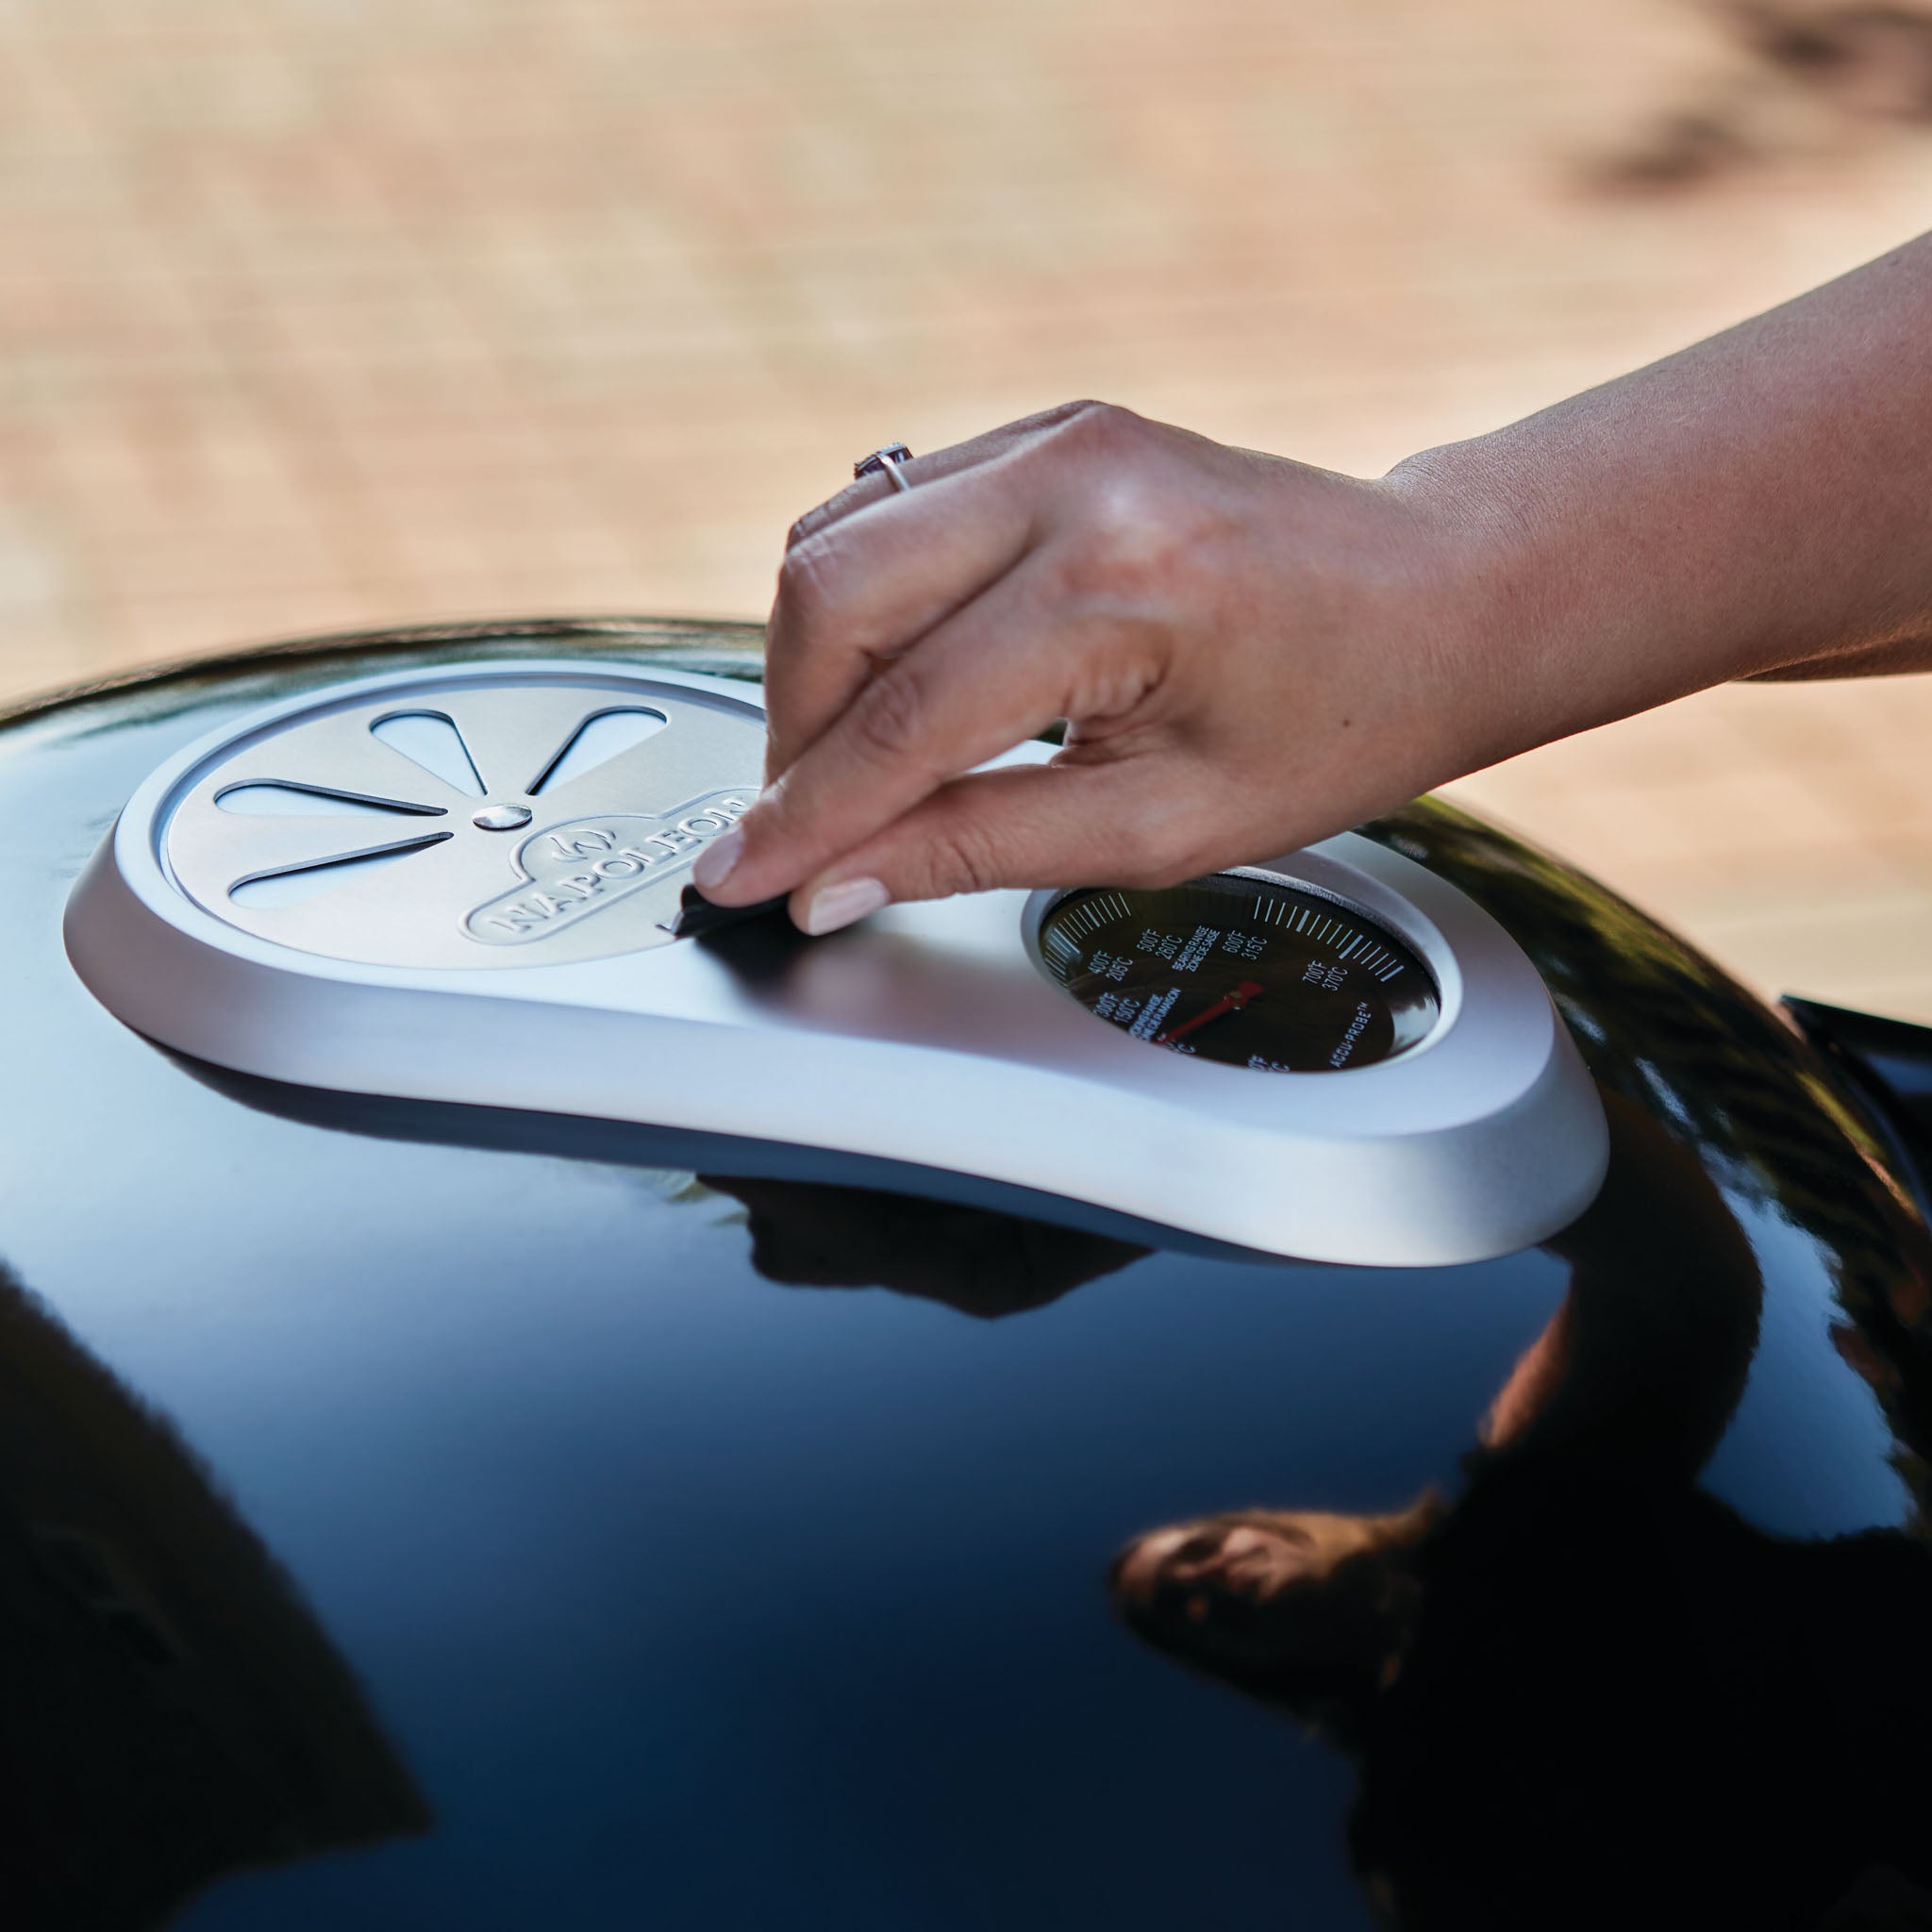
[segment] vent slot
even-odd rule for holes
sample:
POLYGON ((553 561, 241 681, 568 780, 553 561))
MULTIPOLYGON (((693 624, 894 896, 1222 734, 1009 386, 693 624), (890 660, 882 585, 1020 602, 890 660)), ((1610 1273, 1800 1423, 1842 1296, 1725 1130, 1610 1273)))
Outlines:
POLYGON ((528 788, 531 795, 567 784, 632 749, 667 726, 669 721, 661 712, 641 708, 605 709, 585 720, 528 788))
POLYGON ((439 712, 420 711, 391 714, 375 722, 370 728, 375 737, 452 788, 479 798, 485 795, 484 785, 458 728, 447 715, 439 712))
POLYGON ((275 781, 237 785, 219 793, 215 802, 224 811, 249 816, 340 817, 346 816, 388 818, 409 815, 443 815, 441 808, 395 802, 275 781))
POLYGON ((301 904, 370 873, 448 839, 453 835, 444 831, 404 843, 341 857, 242 880, 229 890, 231 902, 255 910, 279 908, 301 904))

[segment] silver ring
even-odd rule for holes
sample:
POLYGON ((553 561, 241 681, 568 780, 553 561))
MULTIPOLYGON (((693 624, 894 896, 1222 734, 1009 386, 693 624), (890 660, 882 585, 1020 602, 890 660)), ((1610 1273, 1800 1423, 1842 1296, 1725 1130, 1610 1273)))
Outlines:
POLYGON ((911 459, 912 452, 904 442, 894 442, 882 447, 854 464, 854 475, 857 480, 874 474, 883 474, 889 477, 895 490, 902 491, 910 490, 909 480, 901 473, 901 466, 911 459))

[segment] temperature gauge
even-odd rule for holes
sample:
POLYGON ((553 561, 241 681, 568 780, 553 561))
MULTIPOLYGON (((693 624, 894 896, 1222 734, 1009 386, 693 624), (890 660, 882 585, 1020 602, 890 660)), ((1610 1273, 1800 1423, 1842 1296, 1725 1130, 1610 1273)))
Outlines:
POLYGON ((1384 927, 1339 901, 1266 878, 1219 874, 1163 889, 1083 889, 1054 904, 1040 926, 1040 946, 1049 973, 1091 1013, 1152 1045, 1258 1071, 1291 1073, 1344 1071, 1391 1058, 1425 1039, 1441 1015, 1437 988, 1416 954, 1384 927))

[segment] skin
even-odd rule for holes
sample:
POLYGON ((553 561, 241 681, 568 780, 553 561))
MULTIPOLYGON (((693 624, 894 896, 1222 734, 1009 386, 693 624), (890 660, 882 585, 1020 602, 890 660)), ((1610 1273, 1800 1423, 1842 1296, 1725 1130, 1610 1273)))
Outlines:
POLYGON ((697 884, 726 907, 786 894, 804 930, 828 931, 887 903, 1004 886, 1159 885, 1307 844, 1496 760, 1728 679, 1868 675, 1926 668, 1932 653, 1932 236, 1735 329, 1491 435, 1411 457, 1379 480, 1357 479, 1213 441, 1101 403, 1074 403, 911 462, 906 492, 874 475, 805 516, 791 532, 769 635, 769 786, 740 829, 699 859, 697 884), (1067 747, 1047 766, 974 771, 1059 718, 1069 722, 1067 747))
POLYGON ((1226 1592, 1268 1602, 1309 1573, 1308 1549, 1282 1529, 1261 1523, 1241 1523, 1214 1533, 1204 1533, 1185 1524, 1152 1532, 1130 1544, 1116 1574, 1116 1587, 1127 1595, 1145 1594, 1162 1574, 1180 1583, 1211 1586, 1226 1592))

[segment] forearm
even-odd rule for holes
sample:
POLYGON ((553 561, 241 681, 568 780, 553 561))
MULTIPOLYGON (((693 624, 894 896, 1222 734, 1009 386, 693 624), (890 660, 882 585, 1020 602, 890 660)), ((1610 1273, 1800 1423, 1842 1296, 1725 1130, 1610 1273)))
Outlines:
POLYGON ((1457 535, 1447 546, 1463 579, 1452 600, 1469 618, 1471 679, 1494 757, 1730 678, 1870 674, 1932 666, 1932 238, 1925 238, 1792 303, 1665 360, 1493 434, 1411 458, 1387 484, 1457 535), (1487 657, 1500 667, 1488 691, 1487 657))

